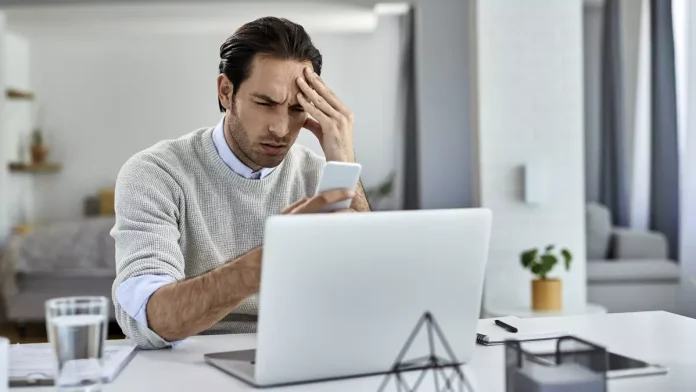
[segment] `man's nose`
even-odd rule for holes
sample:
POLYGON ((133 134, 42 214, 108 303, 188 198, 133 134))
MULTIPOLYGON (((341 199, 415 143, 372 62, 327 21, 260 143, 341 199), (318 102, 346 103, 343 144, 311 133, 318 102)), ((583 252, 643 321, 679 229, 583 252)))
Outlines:
POLYGON ((269 128, 270 132, 276 136, 280 138, 286 136, 289 132, 289 118, 287 114, 279 114, 274 117, 269 128))

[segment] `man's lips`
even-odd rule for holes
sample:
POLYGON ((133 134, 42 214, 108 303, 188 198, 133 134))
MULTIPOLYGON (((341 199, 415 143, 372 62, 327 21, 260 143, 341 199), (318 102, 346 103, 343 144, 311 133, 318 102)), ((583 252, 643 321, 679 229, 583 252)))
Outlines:
POLYGON ((277 155, 281 154, 285 151, 286 147, 287 146, 283 144, 267 143, 261 143, 261 147, 269 154, 273 155, 277 155))

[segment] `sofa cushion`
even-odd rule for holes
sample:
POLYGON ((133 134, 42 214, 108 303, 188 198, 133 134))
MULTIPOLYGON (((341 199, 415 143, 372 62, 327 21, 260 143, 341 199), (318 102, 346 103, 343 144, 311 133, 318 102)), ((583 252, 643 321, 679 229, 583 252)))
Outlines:
POLYGON ((608 257, 612 228, 610 211, 604 206, 597 203, 588 203, 586 207, 586 231, 587 257, 590 259, 604 259, 608 257))
POLYGON ((668 244, 666 236, 660 232, 625 229, 616 228, 612 230, 612 253, 611 257, 617 259, 632 259, 636 260, 643 259, 668 259, 668 244))
POLYGON ((589 283, 634 282, 665 282, 678 283, 680 275, 679 267, 674 261, 654 259, 656 260, 645 259, 643 260, 588 260, 587 267, 587 278, 589 283))

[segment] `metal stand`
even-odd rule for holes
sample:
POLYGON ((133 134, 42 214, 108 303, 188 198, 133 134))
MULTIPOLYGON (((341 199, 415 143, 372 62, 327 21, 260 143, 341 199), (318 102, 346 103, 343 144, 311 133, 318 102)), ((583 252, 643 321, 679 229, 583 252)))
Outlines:
POLYGON ((506 340, 505 345, 505 357, 504 361, 506 382, 506 392, 607 392, 606 377, 609 362, 607 353, 605 348, 584 340, 571 336, 564 336, 557 338, 541 339, 533 341, 521 341, 506 340))
POLYGON ((429 312, 425 312, 419 320, 404 346, 396 359, 391 371, 387 374, 378 391, 383 392, 394 378, 397 392, 416 392, 428 373, 432 372, 436 392, 473 392, 473 389, 460 368, 461 364, 456 358, 445 337, 435 319, 429 312), (424 328, 426 328, 430 355, 409 360, 404 359, 415 339, 424 328), (411 371, 421 371, 413 386, 409 386, 401 373, 411 371), (436 337, 446 352, 448 359, 444 359, 435 353, 435 341, 436 337), (451 368, 451 374, 447 375, 451 368))

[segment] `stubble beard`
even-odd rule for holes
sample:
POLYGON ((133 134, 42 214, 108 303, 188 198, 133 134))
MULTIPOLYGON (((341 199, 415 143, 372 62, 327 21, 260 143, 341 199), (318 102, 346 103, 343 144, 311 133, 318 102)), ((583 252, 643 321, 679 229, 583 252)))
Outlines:
POLYGON ((282 162, 286 155, 278 156, 267 156, 261 152, 257 152, 254 145, 250 140, 239 117, 236 109, 236 105, 232 104, 231 111, 225 124, 226 132, 229 136, 232 150, 235 155, 246 165, 255 171, 261 168, 272 168, 277 166, 282 162))

